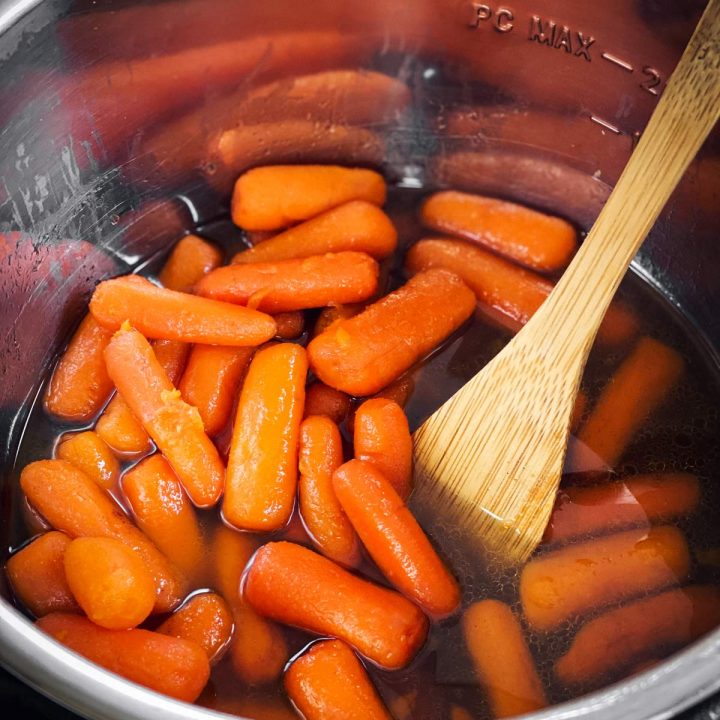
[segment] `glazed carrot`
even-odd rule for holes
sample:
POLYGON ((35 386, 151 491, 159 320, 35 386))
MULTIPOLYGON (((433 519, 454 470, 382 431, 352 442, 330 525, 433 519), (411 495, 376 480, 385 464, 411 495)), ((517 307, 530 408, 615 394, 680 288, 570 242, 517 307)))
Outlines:
POLYGON ((278 233, 274 231, 245 231, 244 236, 247 242, 253 247, 273 237, 278 233))
POLYGON ((566 654, 559 658, 555 665, 555 673, 562 683, 569 686, 595 684, 602 680, 616 677, 633 665, 654 655, 657 651, 689 644, 720 624, 720 589, 709 586, 690 586, 685 588, 672 590, 611 610, 588 622, 579 630, 566 654))
POLYGON ((120 471, 118 462, 111 450, 101 437, 94 431, 86 431, 65 436, 57 447, 56 456, 60 459, 70 462, 88 475, 101 487, 105 489, 112 489, 118 480, 120 471))
POLYGON ((15 595, 34 616, 39 617, 55 611, 78 612, 80 608, 71 591, 65 575, 64 562, 65 551, 71 542, 70 538, 62 532, 50 531, 40 536, 11 556, 7 561, 6 570, 9 582, 15 595))
POLYGON ((615 465, 645 420, 665 399, 682 374, 684 362, 677 352, 663 343, 646 336, 640 339, 632 352, 622 363, 603 390, 590 415, 578 434, 578 438, 610 466, 615 465))
POLYGON ((333 475, 333 487, 338 500, 367 551, 383 573, 393 585, 431 615, 442 616, 450 614, 458 607, 460 600, 460 587, 436 552, 424 532, 391 483, 374 464, 353 459, 340 467, 333 475))
POLYGON ((211 664, 217 660, 230 641, 233 629, 233 619, 230 609, 225 601, 219 595, 210 592, 194 595, 157 628, 157 632, 191 641, 200 646, 206 653, 211 664))
POLYGON ((629 476, 621 480, 588 487, 569 487, 561 490, 544 537, 545 542, 551 543, 585 535, 600 534, 623 527, 648 526, 651 522, 664 521, 690 514, 697 506, 701 495, 697 477, 687 473, 657 473, 629 476))
POLYGON ((682 582, 689 574, 690 558, 686 540, 678 529, 670 526, 661 526, 648 529, 632 530, 565 547, 539 556, 526 564, 521 573, 519 590, 524 613, 531 626, 538 630, 551 630, 568 620, 598 607, 682 582))
POLYGON ((476 673, 489 701, 493 716, 499 718, 519 715, 541 709, 548 704, 531 652, 524 638, 521 624, 507 604, 496 600, 490 599, 473 603, 464 613, 462 622, 465 640, 476 673))
POLYGON ((232 525, 245 530, 270 531, 279 529, 288 522, 293 509, 297 482, 297 444, 303 408, 307 366, 306 351, 298 345, 286 343, 270 346, 257 352, 250 365, 239 399, 228 462, 223 509, 224 519, 232 525))
POLYGON ((171 465, 194 504, 205 508, 216 503, 223 491, 224 467, 216 449, 206 434, 198 410, 183 401, 157 360, 149 343, 137 330, 126 326, 115 335, 106 349, 105 354, 108 371, 122 397, 171 465))
POLYGON ((181 292, 191 292, 195 284, 207 273, 221 265, 222 261, 222 252, 218 247, 195 235, 190 234, 178 241, 158 276, 160 283, 166 288, 181 292))
POLYGON ((368 299, 377 291, 379 269, 376 261, 366 254, 359 252, 339 252, 303 258, 245 264, 237 264, 219 268, 206 276, 196 285, 196 292, 201 296, 230 303, 240 303, 263 312, 278 313, 324 306, 335 303, 353 303, 368 299))
POLYGON ((203 539, 196 514, 180 482, 165 458, 158 454, 154 454, 133 467, 124 474, 121 482, 123 491, 138 526, 166 556, 172 562, 189 578, 196 579, 204 559, 205 551, 203 539))
POLYGON ((97 322, 109 330, 118 330, 126 319, 146 337, 195 343, 246 346, 258 345, 272 338, 277 330, 271 317, 251 309, 161 288, 138 276, 126 276, 99 283, 90 301, 90 309, 97 322))
POLYGON ((102 627, 115 630, 130 629, 142 623, 152 611, 155 599, 155 585, 153 577, 139 554, 125 543, 110 537, 82 537, 71 541, 64 554, 64 564, 67 581, 71 591, 90 620, 102 627))
POLYGON ((360 559, 360 545, 356 534, 335 495, 332 482, 333 473, 343 464, 342 438, 336 424, 326 416, 310 416, 305 419, 300 427, 299 476, 298 490, 300 514, 314 544, 324 555, 345 566, 356 566, 360 559))
POLYGON ((72 538, 81 537, 108 537, 117 539, 136 550, 140 554, 154 578, 157 594, 154 610, 165 613, 176 606, 185 594, 184 582, 178 572, 167 559, 145 535, 129 521, 109 495, 73 465, 61 460, 45 460, 32 463, 26 466, 21 473, 20 484, 29 501, 48 521, 55 528, 64 532, 72 538))
POLYGON ((458 705, 452 705, 450 711, 450 715, 449 720, 473 720, 473 717, 470 712, 463 707, 458 705))
POLYGON ((309 546, 313 546, 313 541, 301 517, 299 511, 293 513, 287 525, 282 529, 281 538, 283 541, 287 541, 302 545, 309 546))
POLYGON ((190 345, 186 343, 173 340, 154 340, 151 344, 155 355, 159 363, 166 373, 171 382, 175 384, 179 381, 183 374, 188 358, 190 351, 190 345))
POLYGON ((258 550, 247 572, 244 590, 246 599, 260 614, 283 623, 296 626, 315 633, 334 636, 348 643, 373 662, 386 669, 395 669, 405 666, 416 654, 426 637, 428 625, 427 619, 417 607, 397 593, 369 582, 351 574, 330 560, 306 548, 288 542, 270 542, 258 550))
POLYGON ((362 403, 356 411, 354 419, 354 454, 357 459, 374 465, 391 484, 403 501, 407 500, 412 488, 412 460, 413 446, 407 419, 401 407, 393 401, 382 398, 373 398, 362 403))
POLYGON ((212 585, 232 607, 241 602, 240 589, 240 581, 246 566, 259 546, 257 537, 248 533, 242 533, 220 524, 216 529, 212 541, 212 547, 209 555, 213 564, 213 572, 212 585))
POLYGON ((363 311, 367 305, 363 303, 357 304, 334 305, 324 308, 320 313, 313 329, 313 338, 326 330, 337 320, 353 317, 363 311))
POLYGON ((83 422, 92 418, 103 406, 112 391, 112 382, 106 372, 103 353, 112 336, 112 332, 100 326, 91 314, 87 314, 77 329, 54 371, 44 399, 45 408, 47 412, 66 421, 83 422))
POLYGON ((243 718, 254 718, 258 720, 298 720, 298 716, 285 698, 273 695, 234 695, 208 697, 205 707, 214 710, 243 718))
POLYGON ((233 263, 274 262, 346 251, 364 252, 376 259, 382 259, 394 253, 397 242, 397 233, 391 221, 383 211, 374 205, 363 201, 353 201, 340 206, 291 228, 250 249, 242 251, 232 258, 233 263))
POLYGON ((334 423, 340 424, 350 412, 351 398, 345 393, 330 387, 318 380, 307 387, 305 402, 305 417, 316 415, 329 417, 334 423))
POLYGON ((577 234, 574 228, 565 220, 539 212, 523 206, 492 198, 454 191, 442 191, 430 196, 424 203, 421 210, 421 217, 424 224, 432 229, 458 236, 487 247, 498 253, 534 269, 547 272, 562 269, 568 264, 578 246, 577 234))
POLYGON ((282 339, 294 339, 298 337, 303 333, 305 325, 305 317, 303 312, 299 311, 292 311, 290 312, 278 313, 273 316, 277 326, 276 337, 282 339))
POLYGON ((408 375, 403 375, 395 380, 384 388, 374 394, 373 398, 382 398, 394 402, 402 408, 404 408, 413 392, 415 386, 413 378, 408 375))
POLYGON ((382 389, 397 378, 449 336, 471 315, 475 307, 475 299, 472 293, 456 275, 443 270, 436 269, 418 274, 402 287, 368 307, 356 317, 340 321, 310 342, 308 349, 311 367, 324 383, 353 395, 369 395, 382 389))
POLYGON ((284 688, 294 705, 306 720, 393 720, 377 692, 359 659, 350 647, 339 640, 324 640, 311 645, 309 649, 291 663, 284 676, 284 688))
POLYGON ((202 691, 209 677, 209 664, 205 652, 195 643, 154 632, 139 629, 125 630, 111 630, 97 626, 86 618, 62 613, 53 613, 38 620, 36 624, 40 629, 71 649, 99 665, 128 679, 165 695, 188 702, 194 702, 202 691))
POLYGON ((207 434, 212 437, 222 430, 230 417, 236 394, 253 353, 253 349, 223 346, 195 345, 191 352, 186 369, 178 387, 183 398, 187 403, 197 408, 207 434))
POLYGON ((362 200, 382 207, 386 197, 386 186, 383 177, 378 173, 371 170, 324 165, 276 165, 256 168, 242 174, 235 184, 231 204, 233 223, 247 230, 277 230, 314 217, 331 209, 354 200, 362 200))

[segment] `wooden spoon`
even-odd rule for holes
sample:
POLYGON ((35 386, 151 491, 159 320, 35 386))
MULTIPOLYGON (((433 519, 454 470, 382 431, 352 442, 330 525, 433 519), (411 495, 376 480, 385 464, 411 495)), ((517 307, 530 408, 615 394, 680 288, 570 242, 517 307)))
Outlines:
POLYGON ((552 510, 564 462, 572 410, 587 357, 602 318, 631 261, 688 166, 720 115, 720 0, 710 1, 632 156, 594 226, 548 299, 515 338, 479 373, 436 412, 414 434, 416 465, 416 503, 444 520, 442 524, 479 534, 488 550, 511 562, 523 562, 539 544, 552 510))

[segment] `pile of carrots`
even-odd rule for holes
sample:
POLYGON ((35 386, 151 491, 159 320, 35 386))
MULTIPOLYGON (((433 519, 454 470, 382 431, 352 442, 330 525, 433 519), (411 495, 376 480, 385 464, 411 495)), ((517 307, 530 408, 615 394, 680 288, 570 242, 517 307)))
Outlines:
MULTIPOLYGON (((236 180, 231 217, 254 243, 223 266, 221 250, 195 234, 178 241, 155 282, 134 275, 100 282, 83 319, 54 370, 44 395, 46 412, 59 421, 84 427, 61 436, 52 459, 34 461, 21 470, 20 485, 32 511, 34 539, 11 556, 6 570, 15 595, 45 632, 95 662, 151 689, 190 702, 198 700, 218 659, 228 654, 236 676, 248 687, 282 680, 287 697, 306 720, 392 718, 365 666, 396 670, 407 667, 423 647, 432 623, 459 617, 470 659, 496 718, 544 707, 548 697, 527 637, 577 627, 570 648, 554 662, 555 680, 568 687, 588 688, 693 640, 720 622, 720 589, 688 583, 692 562, 684 533, 667 523, 693 512, 701 495, 696 477, 682 473, 640 475, 569 487, 561 492, 541 551, 520 571, 517 608, 495 599, 464 599, 459 582, 407 507, 413 484, 412 439, 403 407, 412 391, 411 370, 477 313, 513 333, 536 311, 578 246, 577 232, 566 221, 509 203, 451 190, 427 198, 419 213, 427 228, 450 236, 422 238, 406 254, 407 283, 385 295, 381 267, 397 248, 397 232, 384 210, 386 182, 372 170, 327 166, 272 166, 250 170, 236 180), (284 624, 321 637, 291 659, 284 624), (223 522, 206 528, 201 510, 218 508, 223 522), (374 581, 358 572, 369 557, 377 572, 374 581)), ((630 309, 616 302, 606 316, 598 341, 626 355, 593 405, 581 393, 574 423, 582 449, 612 469, 652 412, 663 403, 683 372, 683 359, 672 349, 651 337, 638 337, 638 321, 630 309)))

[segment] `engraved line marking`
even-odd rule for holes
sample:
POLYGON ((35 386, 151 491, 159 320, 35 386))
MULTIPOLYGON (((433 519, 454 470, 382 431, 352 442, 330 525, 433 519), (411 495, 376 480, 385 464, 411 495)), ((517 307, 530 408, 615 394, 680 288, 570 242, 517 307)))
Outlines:
POLYGON ((591 121, 618 135, 622 134, 621 130, 607 121, 594 115, 590 116, 591 121))
POLYGON ((601 56, 604 59, 616 65, 629 72, 633 72, 633 66, 614 55, 610 54, 612 53, 603 52, 601 56))

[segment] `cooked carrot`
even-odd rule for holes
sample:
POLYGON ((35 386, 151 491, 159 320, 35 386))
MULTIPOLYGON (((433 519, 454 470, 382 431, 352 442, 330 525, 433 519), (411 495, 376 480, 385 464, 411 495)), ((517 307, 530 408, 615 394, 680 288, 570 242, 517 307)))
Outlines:
POLYGON ((403 375, 373 395, 374 398, 383 398, 394 402, 402 408, 404 408, 413 392, 415 386, 413 378, 408 375, 403 375))
POLYGON ((64 565, 64 556, 71 539, 62 532, 50 531, 40 536, 11 556, 7 561, 6 570, 9 582, 15 595, 34 616, 39 617, 55 611, 77 612, 80 608, 72 593, 66 579, 64 565))
POLYGON ((300 515, 298 509, 291 517, 287 525, 282 529, 281 536, 281 540, 308 546, 313 546, 313 541, 300 515))
POLYGON ((327 417, 337 424, 341 423, 349 413, 352 399, 345 393, 330 387, 318 380, 307 387, 305 402, 305 417, 309 417, 314 415, 327 417))
POLYGON ((333 209, 287 230, 250 249, 239 252, 232 259, 232 263, 274 262, 346 251, 364 252, 376 259, 382 259, 392 254, 397 246, 397 233, 391 221, 383 211, 374 205, 363 201, 352 201, 333 209))
POLYGON ((334 636, 347 642, 363 655, 383 668, 394 669, 405 666, 415 655, 425 640, 428 626, 427 619, 418 608, 400 595, 355 576, 328 559, 306 548, 288 542, 271 542, 262 547, 256 554, 247 572, 244 590, 246 598, 256 611, 269 618, 319 634, 334 636))
POLYGON ((160 283, 166 288, 181 292, 191 292, 195 284, 206 274, 217 267, 222 263, 222 252, 217 246, 195 235, 190 234, 181 239, 175 246, 158 276, 160 283))
POLYGON ((203 699, 204 707, 214 710, 243 718, 253 718, 257 720, 298 720, 298 715, 292 708, 288 700, 284 696, 267 695, 234 694, 230 695, 207 696, 207 705, 203 699))
POLYGON ((430 196, 424 203, 421 210, 421 218, 428 227, 486 246, 494 251, 534 269, 547 272, 562 269, 568 264, 578 246, 577 233, 569 223, 562 219, 539 212, 523 206, 492 198, 454 191, 442 191, 430 196))
POLYGON ((412 720, 413 712, 418 694, 417 687, 405 693, 396 695, 392 699, 388 701, 388 706, 392 716, 398 720, 412 720))
POLYGON ((391 483, 374 464, 352 459, 340 467, 333 475, 333 487, 338 500, 366 549, 379 568, 392 584, 432 616, 445 616, 457 609, 460 601, 460 587, 438 555, 420 526, 391 483))
POLYGON ((206 432, 210 436, 214 436, 224 428, 231 414, 236 394, 253 353, 254 349, 222 346, 194 345, 186 369, 179 384, 180 393, 185 401, 198 409, 206 432))
MULTIPOLYGON (((511 332, 517 332, 537 310, 552 290, 553 282, 537 274, 519 267, 487 251, 463 241, 439 238, 423 239, 414 245, 406 255, 406 267, 414 273, 437 267, 446 269, 459 275, 472 290, 481 306, 492 311, 492 316, 511 332)), ((609 307, 599 329, 597 339, 602 344, 612 346, 624 343, 638 332, 638 319, 620 303, 615 301, 609 307)))
POLYGON ((200 646, 206 653, 211 664, 217 660, 230 641, 233 629, 233 619, 230 609, 225 601, 218 595, 212 592, 208 592, 193 596, 179 608, 157 628, 157 632, 191 641, 200 646))
POLYGON ((64 554, 64 565, 67 582, 78 602, 90 620, 102 627, 117 630, 133 628, 143 622, 152 611, 155 599, 155 583, 150 571, 139 554, 125 543, 110 537, 82 537, 71 541, 64 554))
POLYGON ((65 436, 57 447, 56 454, 58 458, 72 463, 94 480, 101 487, 105 489, 113 489, 118 479, 120 471, 119 464, 109 447, 97 433, 92 431, 86 431, 65 436))
POLYGON ((239 303, 264 312, 277 313, 325 306, 330 304, 353 303, 368 299, 377 291, 379 269, 376 261, 366 254, 359 252, 339 252, 296 259, 230 265, 211 272, 196 285, 196 292, 201 296, 230 303, 239 303))
POLYGON ((112 383, 106 371, 103 353, 112 336, 112 332, 100 326, 92 315, 88 314, 77 329, 54 371, 47 389, 44 401, 47 412, 63 420, 75 422, 84 422, 92 418, 106 402, 112 390, 112 383))
POLYGON ((172 340, 154 340, 151 344, 155 355, 158 361, 172 383, 177 384, 182 376, 187 362, 190 351, 190 345, 183 342, 172 340))
POLYGON ((161 288, 138 276, 126 276, 99 283, 90 301, 90 309, 98 323, 110 330, 118 330, 126 319, 146 337, 195 343, 246 346, 258 345, 272 338, 276 332, 275 322, 271 317, 251 309, 161 288))
POLYGON ((223 514, 227 522, 236 527, 247 530, 268 531, 280 529, 289 519, 293 509, 297 483, 297 452, 299 428, 302 417, 307 369, 306 351, 298 345, 286 343, 270 346, 257 352, 251 363, 240 395, 227 467, 223 514))
POLYGON ((115 334, 105 352, 108 371, 122 397, 171 465, 194 504, 201 507, 213 506, 222 494, 224 481, 224 467, 216 449, 206 434, 198 410, 184 402, 158 362, 149 343, 136 329, 126 327, 115 334))
POLYGON ((196 580, 205 556, 204 542, 195 512, 179 480, 166 460, 160 454, 154 454, 133 467, 124 474, 121 482, 123 491, 138 526, 173 563, 189 578, 196 580))
POLYGON ((277 165, 255 168, 242 174, 235 184, 231 204, 233 223, 246 230, 277 230, 314 217, 322 213, 354 200, 362 200, 382 207, 386 197, 386 186, 383 177, 378 173, 371 170, 324 165, 277 165))
POLYGON ((567 620, 577 617, 595 608, 669 586, 683 581, 689 573, 690 557, 686 540, 680 530, 670 526, 661 526, 648 529, 632 530, 565 547, 542 555, 528 562, 521 572, 519 589, 524 613, 531 626, 538 630, 552 630, 567 620))
POLYGON ((272 238, 278 233, 275 231, 245 231, 244 236, 247 242, 253 247, 263 242, 272 238))
POLYGON ((213 563, 213 576, 212 585, 232 607, 241 601, 240 588, 240 582, 246 566, 259 546, 259 542, 256 536, 246 533, 239 532, 224 525, 219 525, 214 532, 210 557, 213 563))
POLYGON ((111 630, 97 626, 86 618, 62 613, 53 613, 37 621, 36 626, 69 648, 101 666, 128 679, 158 692, 180 700, 194 702, 200 694, 209 678, 209 664, 205 652, 193 642, 141 629, 123 630, 111 630))
POLYGON ((46 460, 31 463, 23 469, 20 479, 22 489, 29 501, 48 521, 53 527, 72 537, 109 537, 118 539, 136 550, 142 557, 154 578, 157 593, 155 611, 167 612, 176 606, 185 595, 184 582, 176 569, 148 538, 129 521, 109 495, 73 465, 61 460, 46 460))
POLYGON ((709 586, 690 586, 685 588, 672 590, 609 611, 589 621, 579 630, 566 654, 559 658, 555 665, 555 673, 562 683, 569 686, 595 684, 618 676, 634 664, 653 657, 655 652, 689 644, 720 624, 720 589, 709 586))
POLYGON ((450 711, 450 715, 449 720, 473 720, 473 717, 469 711, 463 707, 458 705, 452 705, 450 711))
POLYGON ((401 407, 393 401, 382 398, 372 398, 362 403, 356 411, 354 419, 354 454, 357 459, 374 465, 391 484, 403 501, 407 500, 412 488, 412 460, 413 446, 407 419, 401 407))
POLYGON ((462 622, 465 640, 475 671, 488 699, 494 717, 501 718, 532 712, 545 707, 548 703, 529 648, 524 638, 521 624, 507 604, 496 600, 490 599, 473 603, 464 613, 462 622))
POLYGON ((357 304, 335 305, 324 308, 320 313, 313 328, 313 337, 317 336, 329 328, 332 324, 338 320, 353 317, 361 312, 365 309, 366 305, 364 302, 357 304))
POLYGON ((343 464, 342 438, 336 424, 326 416, 310 416, 305 419, 300 427, 299 476, 298 490, 300 514, 314 544, 323 554, 342 565, 351 566, 357 565, 360 559, 360 548, 357 536, 335 495, 332 482, 333 472, 343 464))
POLYGON ((676 351, 655 339, 645 336, 640 339, 632 352, 622 363, 603 390, 587 420, 578 433, 578 439, 611 466, 615 465, 636 433, 650 414, 663 402, 683 372, 684 362, 676 351))
POLYGON ((665 521, 686 515, 693 511, 699 503, 700 491, 697 477, 687 473, 657 473, 629 476, 618 481, 587 487, 574 486, 561 490, 544 537, 545 543, 558 542, 585 535, 599 534, 625 527, 646 526, 652 522, 665 521))
POLYGON ((415 363, 436 347, 467 320, 475 309, 475 299, 472 293, 455 274, 436 269, 418 274, 399 289, 366 308, 363 312, 352 318, 340 321, 310 342, 308 349, 311 367, 322 381, 333 387, 358 396, 369 395, 382 389, 401 375, 415 363))
POLYGON ((278 313, 273 316, 277 326, 276 337, 282 339, 294 339, 298 337, 303 333, 305 325, 305 317, 303 311, 289 311, 291 312, 278 313))
POLYGON ((378 694, 362 664, 351 648, 339 640, 324 640, 312 644, 309 649, 291 663, 284 676, 284 687, 294 705, 306 720, 392 720, 390 714, 378 694))

